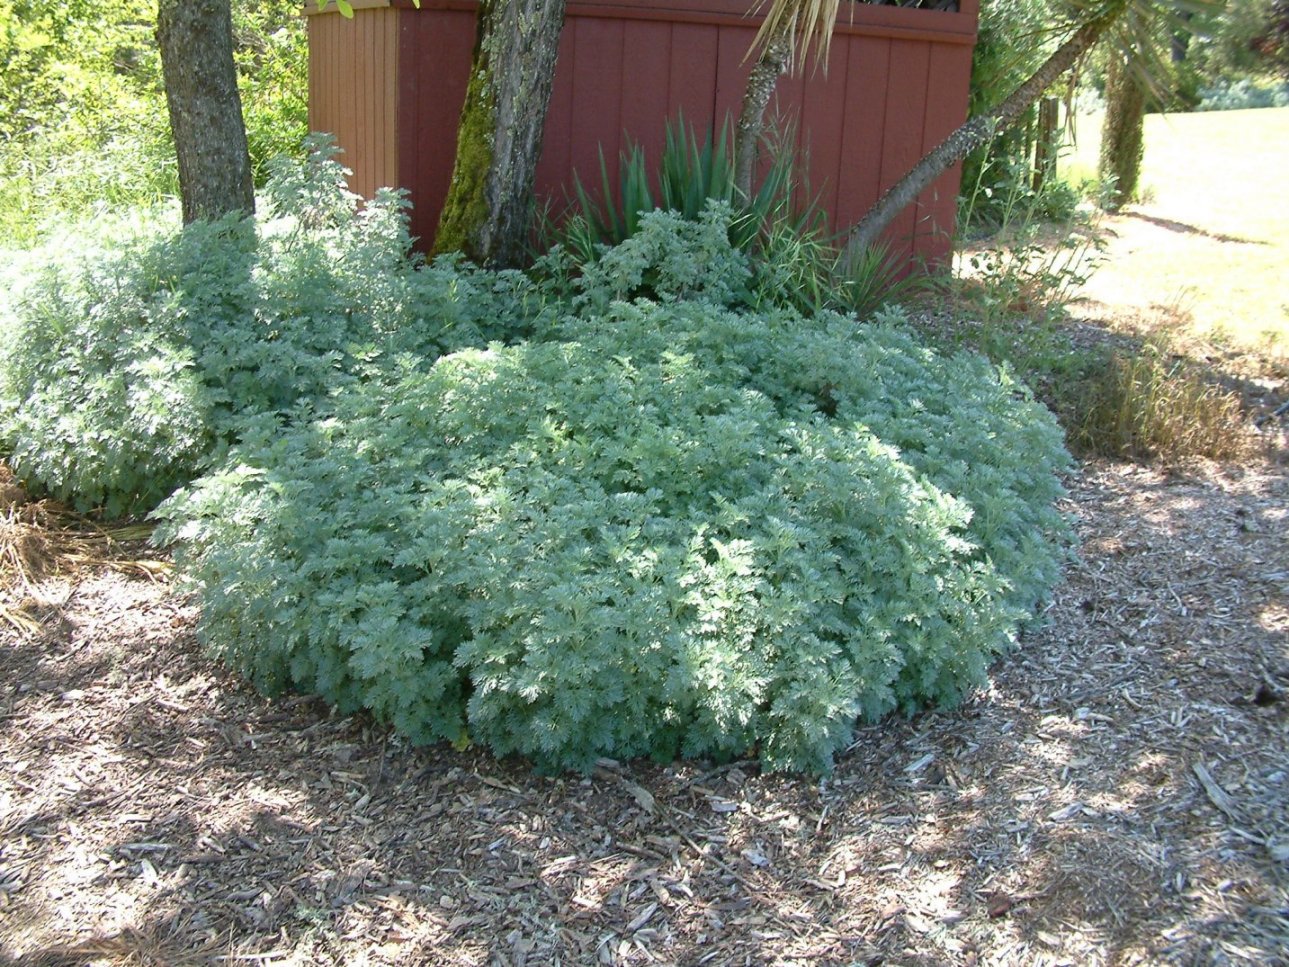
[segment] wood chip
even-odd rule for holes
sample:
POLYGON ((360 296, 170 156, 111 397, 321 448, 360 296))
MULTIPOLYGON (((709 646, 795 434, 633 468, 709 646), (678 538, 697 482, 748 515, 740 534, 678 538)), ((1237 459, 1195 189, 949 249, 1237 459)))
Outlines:
POLYGON ((1204 764, 1196 761, 1192 768, 1207 796, 1214 806, 1230 818, 1235 819, 1239 818, 1234 800, 1213 778, 1204 764))

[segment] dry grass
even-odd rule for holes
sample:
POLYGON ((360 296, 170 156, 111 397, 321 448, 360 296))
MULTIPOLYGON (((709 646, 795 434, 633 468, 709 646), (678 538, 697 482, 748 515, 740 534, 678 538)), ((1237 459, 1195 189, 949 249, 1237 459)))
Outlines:
MULTIPOLYGON (((1143 178, 1147 200, 1096 222, 1097 239, 1077 244, 1074 249, 1101 262, 1071 302, 1068 281, 1085 273, 1059 260, 1072 249, 1058 237, 1038 237, 1019 269, 998 255, 1006 240, 992 239, 962 253, 960 295, 950 338, 1011 362, 1060 416, 1077 454, 1181 463, 1196 458, 1231 460, 1262 452, 1286 453, 1286 421, 1276 410, 1285 402, 1289 365, 1289 245, 1289 179, 1284 179, 1282 159, 1289 154, 1289 109, 1148 117, 1143 178)), ((1095 119, 1082 118, 1073 174, 1095 170, 1098 131, 1095 119)))
POLYGON ((1237 459, 1254 452, 1262 444, 1247 415, 1240 394, 1223 388, 1213 377, 1162 345, 1148 345, 1130 354, 1112 350, 1102 368, 1084 381, 1066 427, 1071 446, 1081 453, 1132 459, 1160 459, 1173 463, 1197 457, 1221 460, 1237 459))
POLYGON ((30 501, 9 468, 0 462, 0 627, 5 625, 22 634, 36 634, 41 628, 40 613, 53 604, 39 593, 41 583, 51 577, 74 577, 88 571, 107 569, 157 580, 168 576, 172 566, 146 547, 152 528, 145 524, 104 527, 51 501, 30 501))

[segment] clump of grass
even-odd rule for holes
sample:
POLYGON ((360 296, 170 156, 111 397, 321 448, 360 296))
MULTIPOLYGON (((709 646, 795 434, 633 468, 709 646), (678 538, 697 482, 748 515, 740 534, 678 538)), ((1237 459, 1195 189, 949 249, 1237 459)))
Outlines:
POLYGON ((956 309, 975 320, 945 333, 931 333, 932 338, 957 348, 966 346, 1012 368, 1054 412, 1066 430, 1069 449, 1078 456, 1172 463, 1195 457, 1223 460, 1241 458, 1259 447, 1242 395, 1223 386, 1222 374, 1234 363, 1212 346, 1194 340, 1181 310, 1162 311, 1157 318, 1141 318, 1118 334, 1070 327, 1061 299, 1051 301, 1052 288, 1038 285, 1036 303, 1001 305, 1020 291, 1012 285, 1018 276, 1006 273, 955 285, 956 309))
POLYGON ((1243 398, 1224 384, 1224 376, 1238 378, 1236 370, 1271 371, 1270 354, 1237 353, 1197 337, 1193 318, 1180 300, 1136 317, 1115 320, 1109 332, 1071 326, 1069 310, 1091 273, 1107 260, 1097 223, 1075 218, 1058 227, 1021 219, 1010 234, 959 255, 951 292, 954 309, 972 322, 952 328, 952 342, 973 348, 1014 369, 1055 413, 1066 430, 1068 447, 1077 455, 1170 463, 1197 457, 1228 461, 1249 454, 1259 445, 1243 398))
POLYGON ((1065 422, 1072 448, 1084 454, 1171 462, 1190 457, 1205 457, 1218 460, 1233 459, 1247 454, 1255 445, 1239 395, 1221 388, 1211 377, 1183 358, 1172 356, 1158 346, 1147 344, 1140 353, 1110 351, 1103 366, 1089 373, 1072 395, 1072 417, 1065 422))

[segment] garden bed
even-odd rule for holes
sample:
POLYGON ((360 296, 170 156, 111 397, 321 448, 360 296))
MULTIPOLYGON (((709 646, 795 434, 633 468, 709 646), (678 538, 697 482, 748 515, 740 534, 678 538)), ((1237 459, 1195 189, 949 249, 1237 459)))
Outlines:
POLYGON ((589 777, 536 778, 524 764, 440 747, 413 751, 365 720, 332 718, 313 700, 266 701, 202 656, 193 638, 194 610, 147 566, 128 572, 122 560, 156 557, 143 545, 117 547, 114 570, 83 562, 4 599, 40 625, 33 635, 0 629, 0 956, 25 964, 367 963, 780 963, 1277 962, 1289 942, 1289 788, 1285 772, 1289 666, 1286 660, 1289 482, 1282 468, 1202 466, 1183 476, 1126 465, 1092 464, 1069 481, 1083 557, 1060 589, 1046 628, 996 667, 989 690, 959 709, 864 728, 826 781, 760 775, 754 765, 604 763, 589 777))

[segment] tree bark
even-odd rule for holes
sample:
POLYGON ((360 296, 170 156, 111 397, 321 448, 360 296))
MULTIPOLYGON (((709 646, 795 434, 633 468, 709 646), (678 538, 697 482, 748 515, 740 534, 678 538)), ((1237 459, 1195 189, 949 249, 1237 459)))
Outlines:
POLYGON ((213 220, 231 212, 254 213, 254 188, 233 54, 230 0, 159 0, 156 35, 162 59, 164 87, 176 150, 184 224, 200 219, 213 220))
POLYGON ((1098 173, 1103 184, 1107 186, 1104 206, 1114 213, 1131 200, 1136 191, 1139 179, 1144 145, 1144 118, 1146 103, 1146 90, 1119 53, 1111 55, 1106 83, 1106 112, 1103 120, 1098 173))
POLYGON ((845 255, 851 261, 876 244, 881 234, 895 217, 942 174, 967 154, 1019 120, 1036 100, 1088 50, 1092 47, 1128 7, 1130 0, 1114 0, 1100 15, 1084 24, 1023 83, 995 107, 968 120, 915 164, 910 171, 883 194, 874 205, 848 233, 845 255))
POLYGON ((748 78, 738 126, 735 154, 735 187, 744 199, 750 199, 752 174, 758 149, 764 130, 764 115, 780 75, 787 71, 792 52, 789 26, 786 22, 784 28, 766 43, 748 78))
POLYGON ((434 246, 435 253, 460 250, 479 264, 501 267, 519 266, 525 260, 531 212, 533 182, 552 85, 566 0, 482 0, 472 70, 458 131, 458 145, 453 174, 434 246))

